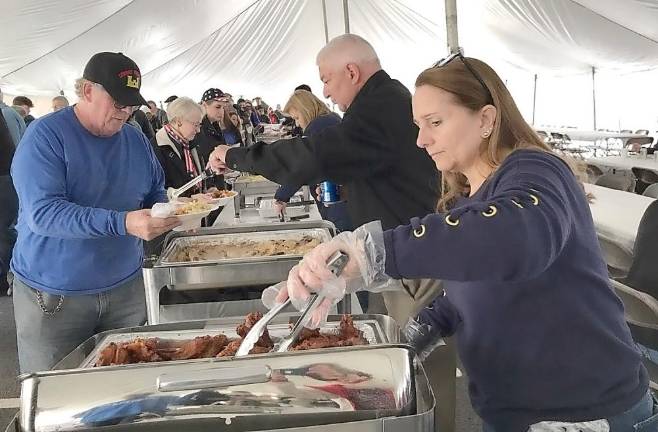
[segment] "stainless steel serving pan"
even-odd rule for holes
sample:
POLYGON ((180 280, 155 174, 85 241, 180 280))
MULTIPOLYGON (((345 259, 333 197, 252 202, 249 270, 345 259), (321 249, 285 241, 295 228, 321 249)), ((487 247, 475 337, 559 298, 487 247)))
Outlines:
POLYGON ((399 417, 407 419, 407 424, 418 415, 415 379, 419 372, 415 367, 413 351, 409 347, 398 345, 377 345, 371 346, 264 355, 235 359, 195 360, 86 369, 63 370, 28 374, 19 377, 22 389, 20 419, 21 430, 37 432, 91 430, 204 430, 247 431, 300 428, 323 425, 321 431, 342 423, 358 422, 365 426, 374 421, 379 427, 360 430, 385 430, 381 426, 399 417))
POLYGON ((303 256, 299 255, 286 255, 262 257, 254 257, 201 261, 177 261, 173 259, 179 248, 189 245, 228 241, 232 239, 276 239, 297 238, 308 235, 327 241, 335 234, 335 227, 330 222, 322 221, 288 223, 241 225, 232 227, 199 229, 196 233, 185 233, 167 236, 162 255, 158 258, 144 261, 144 272, 145 282, 160 286, 166 286, 171 290, 184 290, 210 288, 242 287, 272 284, 286 279, 289 271, 303 256))

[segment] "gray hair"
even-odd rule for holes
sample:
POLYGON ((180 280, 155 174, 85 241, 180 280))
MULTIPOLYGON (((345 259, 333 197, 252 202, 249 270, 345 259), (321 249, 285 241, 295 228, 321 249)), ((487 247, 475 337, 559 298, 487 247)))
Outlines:
POLYGON ((59 101, 63 102, 66 105, 64 106, 69 106, 69 102, 67 98, 66 97, 62 95, 57 95, 59 96, 55 96, 52 100, 52 102, 59 101))
POLYGON ((316 58, 316 65, 328 59, 329 59, 339 67, 352 63, 359 65, 368 64, 373 64, 380 68, 380 62, 375 50, 369 42, 362 37, 354 34, 344 34, 334 38, 330 41, 321 49, 316 58))
POLYGON ((81 99, 83 98, 83 88, 85 83, 89 83, 96 84, 91 81, 85 78, 77 78, 75 82, 74 87, 75 93, 78 98, 81 99))
POLYGON ((177 119, 185 120, 189 120, 188 116, 193 113, 199 113, 202 117, 205 113, 204 110, 201 105, 200 105, 190 98, 188 97, 180 97, 168 104, 166 111, 169 121, 172 122, 177 119))

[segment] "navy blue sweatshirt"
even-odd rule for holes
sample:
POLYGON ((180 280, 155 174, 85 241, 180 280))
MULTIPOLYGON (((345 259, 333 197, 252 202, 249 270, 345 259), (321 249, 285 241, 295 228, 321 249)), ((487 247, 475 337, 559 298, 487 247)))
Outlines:
POLYGON ((460 200, 450 212, 412 219, 411 224, 385 232, 386 254, 386 273, 395 278, 435 278, 444 280, 446 293, 421 313, 419 319, 447 336, 455 334, 460 357, 470 379, 469 389, 473 407, 483 419, 497 430, 525 432, 530 424, 546 420, 579 421, 606 418, 622 413, 640 400, 648 390, 648 378, 625 321, 622 303, 609 286, 607 272, 584 191, 566 164, 555 155, 533 150, 514 151, 472 197, 460 200))

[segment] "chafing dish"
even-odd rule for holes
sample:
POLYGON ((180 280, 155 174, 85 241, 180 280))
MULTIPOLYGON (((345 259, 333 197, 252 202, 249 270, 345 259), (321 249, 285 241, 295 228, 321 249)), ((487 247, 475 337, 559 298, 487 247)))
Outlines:
POLYGON ((421 367, 415 363, 413 350, 403 345, 377 345, 354 348, 273 354, 234 359, 193 360, 152 364, 143 364, 86 369, 59 370, 21 375, 21 390, 20 431, 54 431, 138 430, 177 431, 185 430, 204 431, 318 430, 329 431, 432 431, 434 400, 421 367))
POLYGON ((240 210, 246 208, 246 197, 261 198, 270 198, 274 196, 280 185, 265 178, 265 177, 258 175, 242 175, 236 179, 233 185, 233 190, 239 193, 234 199, 234 209, 236 218, 240 218, 240 210))
MULTIPOLYGON (((145 259, 143 268, 148 322, 152 324, 160 323, 160 291, 164 288, 174 291, 257 287, 261 287, 276 283, 286 279, 289 271, 301 259, 303 255, 287 255, 209 260, 203 261, 185 262, 173 259, 182 246, 234 239, 293 239, 308 235, 323 241, 329 240, 335 233, 335 227, 330 222, 322 221, 288 223, 240 225, 220 228, 202 228, 195 232, 171 233, 165 239, 162 255, 145 259)), ((255 299, 248 304, 239 307, 248 307, 247 311, 237 310, 231 314, 240 315, 260 306, 260 299, 255 299)), ((185 305, 183 309, 199 311, 211 311, 206 303, 197 304, 195 308, 185 305)), ((208 318, 209 315, 196 316, 187 314, 184 319, 208 318)), ((220 306, 227 308, 227 303, 237 302, 225 302, 220 306)))
MULTIPOLYGON (((106 331, 91 338, 81 345, 74 356, 79 360, 81 355, 86 355, 82 361, 68 360, 62 365, 58 364, 57 368, 85 368, 94 367, 102 349, 111 343, 130 342, 137 338, 145 339, 156 338, 164 342, 171 342, 175 345, 179 343, 189 341, 199 336, 223 334, 230 338, 239 338, 235 328, 245 320, 237 317, 208 320, 194 321, 196 328, 189 328, 189 324, 184 322, 152 326, 146 326, 106 331)), ((362 332, 369 345, 377 345, 399 342, 399 328, 390 317, 383 315, 366 315, 352 315, 355 327, 362 332)), ((290 333, 290 323, 295 323, 299 315, 291 314, 282 314, 274 318, 267 327, 272 341, 276 343, 290 333)), ((338 333, 341 315, 330 315, 325 323, 320 329, 322 333, 338 333)))

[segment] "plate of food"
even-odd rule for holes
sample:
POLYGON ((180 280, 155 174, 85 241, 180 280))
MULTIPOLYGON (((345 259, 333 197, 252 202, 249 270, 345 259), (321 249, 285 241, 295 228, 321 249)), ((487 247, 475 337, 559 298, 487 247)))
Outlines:
POLYGON ((195 200, 208 203, 212 205, 220 206, 224 206, 230 202, 238 193, 234 191, 224 190, 220 190, 216 188, 210 188, 206 193, 198 194, 192 196, 191 198, 195 200))
POLYGON ((174 212, 174 216, 178 218, 181 222, 181 225, 175 228, 174 231, 186 231, 191 229, 200 228, 202 219, 210 214, 214 210, 219 206, 197 200, 194 200, 186 203, 178 203, 174 212))

